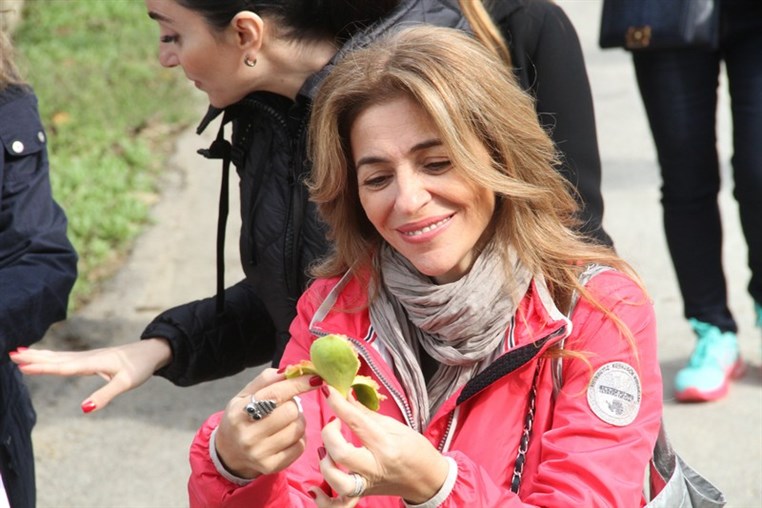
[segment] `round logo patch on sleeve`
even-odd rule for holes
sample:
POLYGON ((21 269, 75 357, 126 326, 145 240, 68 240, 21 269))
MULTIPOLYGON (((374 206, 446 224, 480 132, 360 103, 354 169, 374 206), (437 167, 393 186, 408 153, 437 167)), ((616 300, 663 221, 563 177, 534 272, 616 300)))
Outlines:
POLYGON ((633 422, 637 415, 641 404, 641 386, 639 376, 629 364, 622 362, 611 362, 600 367, 595 373, 588 388, 587 395, 588 403, 594 414, 605 422, 617 426, 626 426, 633 422))

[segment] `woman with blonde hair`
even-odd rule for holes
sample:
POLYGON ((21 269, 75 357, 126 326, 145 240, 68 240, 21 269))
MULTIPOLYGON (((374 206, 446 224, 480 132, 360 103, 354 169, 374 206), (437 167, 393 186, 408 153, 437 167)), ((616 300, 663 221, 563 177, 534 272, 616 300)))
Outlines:
POLYGON ((492 507, 549 506, 622 507, 644 506, 643 477, 661 426, 662 391, 652 304, 631 268, 610 250, 586 240, 572 229, 576 205, 563 178, 554 170, 555 150, 537 120, 531 98, 519 89, 510 71, 473 38, 451 29, 421 26, 402 30, 345 57, 329 75, 315 100, 309 135, 314 165, 309 184, 311 196, 328 227, 333 250, 314 271, 318 278, 301 297, 280 370, 267 369, 202 426, 191 448, 190 506, 353 506, 492 507), (380 405, 374 412, 314 376, 286 377, 287 368, 308 359, 316 339, 328 335, 342 336, 359 355, 359 373, 378 385, 380 405))

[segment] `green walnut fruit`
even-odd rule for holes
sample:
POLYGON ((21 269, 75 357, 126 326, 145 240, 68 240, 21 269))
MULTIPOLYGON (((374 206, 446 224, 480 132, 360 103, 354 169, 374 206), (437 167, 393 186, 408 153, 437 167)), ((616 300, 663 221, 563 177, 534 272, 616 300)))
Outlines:
POLYGON ((286 378, 291 378, 308 374, 320 376, 325 382, 333 387, 345 397, 349 396, 349 391, 353 388, 357 400, 373 411, 378 410, 380 403, 385 397, 378 393, 379 386, 371 377, 357 375, 360 365, 357 353, 352 345, 344 335, 330 334, 315 340, 310 349, 310 361, 304 360, 297 364, 288 366, 285 371, 286 378))

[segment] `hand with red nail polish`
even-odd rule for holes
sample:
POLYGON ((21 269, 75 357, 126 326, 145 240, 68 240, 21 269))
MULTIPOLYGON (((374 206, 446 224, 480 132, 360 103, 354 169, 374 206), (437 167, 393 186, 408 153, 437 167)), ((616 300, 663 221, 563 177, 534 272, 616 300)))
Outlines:
POLYGON ((288 379, 277 369, 266 369, 228 402, 219 423, 215 437, 215 447, 219 458, 229 472, 239 478, 250 479, 260 475, 276 473, 286 468, 302 455, 306 445, 306 421, 302 411, 301 401, 297 404, 293 398, 315 390, 324 383, 319 376, 305 375, 288 379), (255 420, 244 408, 253 401, 273 401, 275 408, 255 420), (268 441, 268 446, 261 445, 268 441))
POLYGON ((91 394, 86 400, 93 403, 85 412, 90 412, 102 409, 119 395, 143 384, 159 369, 168 364, 171 358, 171 350, 168 342, 164 339, 154 338, 123 345, 93 350, 72 352, 43 350, 20 347, 9 357, 25 375, 85 376, 96 375, 106 380, 106 384, 91 394))
POLYGON ((402 497, 413 504, 419 504, 431 498, 442 484, 449 470, 447 460, 431 443, 426 437, 396 419, 371 410, 352 398, 346 399, 333 389, 326 386, 325 390, 331 395, 324 397, 334 414, 322 428, 321 435, 326 458, 320 461, 320 468, 324 478, 338 495, 346 495, 354 490, 354 480, 347 472, 357 472, 366 479, 365 495, 390 495, 402 497), (362 446, 358 446, 346 438, 342 431, 345 426, 350 428, 353 435, 360 440, 362 446))

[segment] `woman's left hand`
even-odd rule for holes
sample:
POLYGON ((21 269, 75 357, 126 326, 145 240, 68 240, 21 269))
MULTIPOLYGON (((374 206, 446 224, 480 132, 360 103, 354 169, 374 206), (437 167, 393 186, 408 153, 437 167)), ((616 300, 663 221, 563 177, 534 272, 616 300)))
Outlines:
POLYGON ((319 487, 312 490, 317 496, 316 503, 321 507, 354 507, 359 498, 348 497, 356 488, 355 477, 350 473, 357 473, 365 479, 363 494, 398 496, 413 504, 423 503, 435 495, 446 479, 449 466, 447 460, 423 435, 394 419, 369 410, 352 398, 346 400, 335 390, 326 386, 330 392, 327 401, 338 418, 325 425, 321 433, 326 453, 320 462, 321 471, 326 481, 340 496, 331 500, 319 487), (364 445, 358 448, 347 441, 341 433, 342 421, 364 445))

